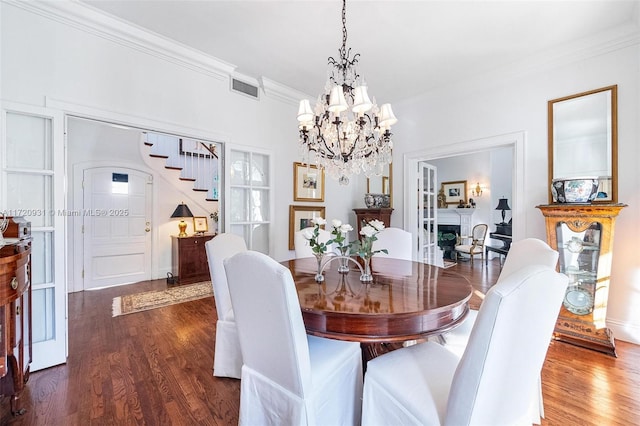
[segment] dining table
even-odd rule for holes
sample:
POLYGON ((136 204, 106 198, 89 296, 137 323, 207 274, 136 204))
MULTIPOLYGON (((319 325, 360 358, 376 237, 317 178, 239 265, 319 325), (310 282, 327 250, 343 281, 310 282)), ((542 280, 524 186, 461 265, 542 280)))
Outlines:
POLYGON ((360 280, 361 271, 356 261, 360 258, 351 258, 349 272, 338 272, 339 261, 328 256, 322 272, 324 280, 318 283, 315 278, 318 271, 318 263, 315 257, 293 259, 280 262, 290 270, 295 283, 307 334, 328 338, 361 342, 366 359, 374 358, 389 347, 394 348, 406 341, 426 339, 430 336, 439 335, 459 325, 469 312, 469 301, 474 291, 467 277, 447 269, 419 262, 380 256, 371 258, 372 282, 364 282, 360 280))

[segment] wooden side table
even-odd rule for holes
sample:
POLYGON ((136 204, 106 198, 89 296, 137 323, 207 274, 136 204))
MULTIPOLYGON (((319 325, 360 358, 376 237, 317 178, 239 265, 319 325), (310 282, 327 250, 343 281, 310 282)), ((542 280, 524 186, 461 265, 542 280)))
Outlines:
POLYGON ((178 278, 177 282, 181 285, 210 280, 210 275, 205 247, 205 243, 215 236, 211 234, 206 234, 200 236, 196 235, 184 237, 172 236, 172 274, 178 278))
POLYGON ((386 227, 390 227, 390 218, 394 208, 363 208, 359 209, 353 209, 356 215, 357 221, 357 235, 359 236, 363 221, 367 222, 376 219, 382 221, 386 227))

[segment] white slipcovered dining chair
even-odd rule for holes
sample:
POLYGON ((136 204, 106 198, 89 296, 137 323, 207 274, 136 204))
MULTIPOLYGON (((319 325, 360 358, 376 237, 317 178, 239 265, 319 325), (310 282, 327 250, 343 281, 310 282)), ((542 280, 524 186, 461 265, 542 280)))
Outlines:
POLYGON ((211 239, 205 243, 217 314, 213 372, 213 376, 222 377, 241 378, 242 359, 234 315, 229 292, 226 274, 223 263, 224 259, 247 250, 246 244, 243 238, 237 235, 229 233, 222 233, 211 239))
POLYGON ((568 281, 567 277, 546 266, 536 265, 520 269, 507 277, 489 290, 479 312, 462 359, 435 342, 427 342, 396 350, 369 361, 364 383, 362 425, 508 425, 531 424, 531 413, 536 410, 535 401, 536 387, 568 281))
MULTIPOLYGON (((556 269, 559 253, 543 241, 535 238, 528 238, 512 243, 497 281, 498 283, 517 271, 525 267, 535 265, 541 265, 552 269, 556 269)), ((469 314, 459 326, 441 336, 442 344, 449 350, 461 357, 468 343, 469 337, 477 316, 478 310, 470 310, 469 314)), ((532 423, 540 424, 540 418, 544 418, 544 411, 542 398, 541 381, 538 382, 539 393, 538 398, 539 414, 533 413, 532 423)))
POLYGON ((484 258, 485 246, 485 241, 488 230, 488 224, 478 224, 473 227, 471 236, 460 236, 458 244, 456 244, 454 248, 456 255, 456 259, 460 258, 460 254, 465 254, 469 256, 472 264, 473 265, 474 256, 480 255, 483 262, 484 258))
POLYGON ((388 253, 386 254, 382 252, 376 254, 376 256, 380 256, 406 260, 412 260, 412 234, 400 228, 386 227, 376 234, 377 240, 373 242, 372 249, 374 250, 387 249, 388 253))
MULTIPOLYGON (((313 232, 314 228, 312 227, 308 227, 295 232, 294 237, 294 241, 295 257, 298 258, 313 257, 314 255, 309 243, 309 240, 305 238, 304 231, 313 232)), ((324 229, 320 228, 318 240, 325 243, 331 239, 331 233, 324 229)), ((327 248, 326 252, 329 253, 333 251, 333 243, 327 248)))
MULTIPOLYGON (((535 238, 528 238, 512 243, 497 281, 497 284, 513 273, 527 266, 540 265, 555 269, 558 258, 558 252, 543 241, 535 238)), ((444 344, 448 349, 461 356, 466 346, 474 323, 478 312, 477 310, 470 310, 469 314, 459 326, 441 336, 444 344)))
POLYGON ((225 265, 238 329, 244 364, 242 368, 239 425, 357 425, 360 421, 362 386, 362 357, 359 343, 334 340, 306 335, 300 305, 291 272, 286 267, 260 252, 246 251, 226 260, 225 265))

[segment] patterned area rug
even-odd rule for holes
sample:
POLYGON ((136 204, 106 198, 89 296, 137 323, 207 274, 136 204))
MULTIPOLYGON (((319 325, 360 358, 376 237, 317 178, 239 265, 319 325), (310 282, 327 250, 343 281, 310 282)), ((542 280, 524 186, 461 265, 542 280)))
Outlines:
POLYGON ((193 284, 173 287, 165 290, 145 292, 116 297, 113 299, 112 308, 113 317, 157 308, 213 296, 211 281, 206 281, 193 284))

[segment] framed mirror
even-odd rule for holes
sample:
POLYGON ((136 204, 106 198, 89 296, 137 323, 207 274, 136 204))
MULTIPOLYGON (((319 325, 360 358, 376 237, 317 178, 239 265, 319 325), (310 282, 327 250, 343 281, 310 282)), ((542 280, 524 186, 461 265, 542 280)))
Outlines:
MULTIPOLYGON (((610 202, 617 203, 617 84, 590 91, 548 101, 548 141, 549 163, 549 189, 553 179, 564 178, 574 178, 597 177, 599 181, 597 198, 592 202, 610 202)), ((549 203, 553 201, 549 192, 549 203)))
POLYGON ((384 194, 389 194, 390 202, 390 207, 393 207, 392 180, 392 163, 391 163, 384 166, 383 172, 381 176, 373 176, 367 179, 367 193, 384 194))

